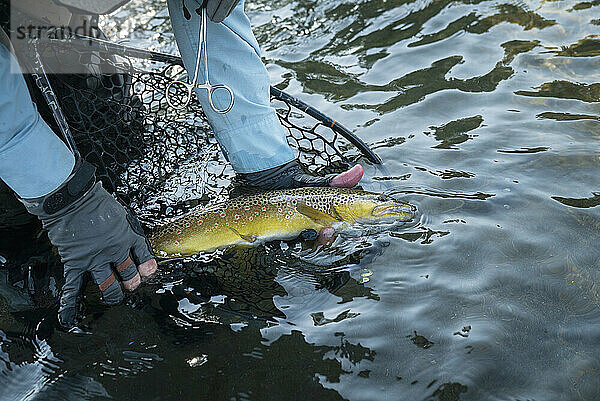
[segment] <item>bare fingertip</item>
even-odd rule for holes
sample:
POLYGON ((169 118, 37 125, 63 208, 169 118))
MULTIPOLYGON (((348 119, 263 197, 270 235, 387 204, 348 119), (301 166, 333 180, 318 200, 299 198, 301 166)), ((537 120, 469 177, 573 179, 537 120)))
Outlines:
POLYGON ((330 183, 330 186, 335 187, 349 188, 353 187, 358 184, 362 177, 364 173, 364 171, 361 165, 359 163, 350 169, 334 177, 330 183))
POLYGON ((136 274, 132 279, 125 281, 123 281, 123 287, 129 291, 133 291, 134 290, 139 286, 141 282, 141 278, 140 274, 136 274))
POLYGON ((328 245, 333 242, 335 233, 335 229, 329 227, 323 228, 319 234, 318 243, 322 244, 323 245, 328 245))
POLYGON ((146 277, 150 276, 156 272, 157 268, 157 263, 155 259, 151 259, 146 262, 145 262, 138 266, 138 270, 140 273, 141 277, 146 277))

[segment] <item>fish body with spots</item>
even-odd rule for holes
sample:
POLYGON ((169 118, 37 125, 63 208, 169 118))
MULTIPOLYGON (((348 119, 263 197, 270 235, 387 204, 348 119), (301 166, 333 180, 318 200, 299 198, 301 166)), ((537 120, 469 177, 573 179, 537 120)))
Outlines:
POLYGON ((159 258, 186 256, 235 245, 260 243, 269 240, 294 238, 302 232, 309 229, 320 230, 326 227, 339 229, 354 223, 376 223, 382 221, 409 221, 413 219, 416 210, 414 206, 394 199, 388 196, 356 189, 323 187, 324 188, 304 188, 270 191, 239 197, 206 207, 199 207, 155 230, 150 237, 150 242, 159 258))

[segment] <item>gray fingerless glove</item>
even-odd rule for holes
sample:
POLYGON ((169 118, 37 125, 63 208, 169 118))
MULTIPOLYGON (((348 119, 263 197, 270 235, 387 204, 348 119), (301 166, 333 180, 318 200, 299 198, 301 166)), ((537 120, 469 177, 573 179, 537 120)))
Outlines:
POLYGON ((153 253, 136 218, 125 210, 94 178, 95 169, 86 161, 78 163, 68 180, 52 193, 40 198, 21 200, 29 212, 37 216, 42 222, 52 244, 57 247, 63 263, 65 280, 60 299, 59 318, 61 325, 66 328, 74 327, 76 314, 84 273, 89 271, 95 283, 99 285, 104 303, 111 305, 119 303, 123 298, 123 293, 116 276, 124 281, 130 280, 138 274, 136 266, 153 258, 153 253))
POLYGON ((331 174, 324 177, 314 176, 308 174, 303 171, 298 161, 294 160, 282 165, 267 170, 251 173, 238 173, 236 176, 236 184, 253 189, 268 190, 283 189, 305 187, 327 187, 336 174, 331 174))

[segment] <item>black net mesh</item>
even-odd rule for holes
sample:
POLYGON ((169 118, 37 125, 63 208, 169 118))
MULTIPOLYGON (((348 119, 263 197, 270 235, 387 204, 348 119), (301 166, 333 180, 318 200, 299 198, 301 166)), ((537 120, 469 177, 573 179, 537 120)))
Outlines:
MULTIPOLYGON (((60 40, 39 48, 39 54, 79 150, 83 157, 98 167, 97 176, 103 181, 105 186, 126 203, 139 210, 141 205, 174 205, 187 199, 220 200, 227 196, 227 191, 234 173, 222 155, 196 97, 186 109, 178 110, 169 106, 164 95, 167 85, 175 79, 182 79, 185 74, 178 58, 166 55, 149 57, 136 50, 120 47, 115 51, 115 45, 108 42, 74 39, 68 42, 60 40), (66 60, 84 69, 81 73, 67 74, 53 74, 66 60)), ((274 100, 281 122, 286 129, 289 143, 297 152, 299 159, 308 171, 318 174, 342 171, 361 154, 341 136, 328 127, 284 102, 274 100)), ((50 124, 54 124, 52 113, 39 101, 41 113, 50 124)), ((35 51, 37 47, 33 45, 27 51, 35 51)), ((39 88, 31 87, 35 94, 39 88)))

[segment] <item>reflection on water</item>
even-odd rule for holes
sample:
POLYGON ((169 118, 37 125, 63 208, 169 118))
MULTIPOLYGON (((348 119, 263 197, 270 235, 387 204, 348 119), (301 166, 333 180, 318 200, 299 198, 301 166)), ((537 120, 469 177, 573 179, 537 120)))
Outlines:
MULTIPOLYGON (((292 242, 231 251, 214 259, 168 263, 123 305, 109 309, 96 304, 97 293, 86 291, 86 323, 93 335, 80 337, 52 331, 52 302, 32 311, 17 312, 27 304, 7 290, 0 305, 0 399, 131 399, 206 399, 273 400, 290 399, 525 400, 595 400, 600 398, 600 276, 600 39, 599 2, 508 0, 472 1, 356 1, 256 0, 246 4, 274 84, 313 104, 355 130, 387 161, 385 171, 366 164, 365 189, 385 192, 417 205, 421 215, 413 225, 339 236, 330 248, 292 242)), ((164 2, 136 0, 104 22, 110 37, 129 40, 129 44, 175 53, 164 2)), ((0 252, 26 266, 35 252, 13 252, 0 252)), ((11 280, 25 284, 28 268, 11 280)))
POLYGON ((515 91, 516 94, 525 96, 575 99, 586 102, 600 102, 600 83, 590 84, 592 85, 576 83, 565 81, 552 81, 554 82, 545 83, 535 88, 538 91, 515 91))
MULTIPOLYGON (((450 122, 439 127, 430 127, 433 131, 436 139, 441 142, 435 146, 436 148, 449 149, 459 149, 455 146, 473 138, 473 135, 467 134, 467 132, 474 130, 480 127, 483 122, 483 119, 481 115, 465 118, 450 122)), ((427 131, 426 134, 430 134, 427 131)))
POLYGON ((600 193, 594 192, 592 197, 586 198, 565 198, 556 196, 551 198, 565 205, 573 207, 582 208, 589 208, 594 207, 600 205, 600 193))

